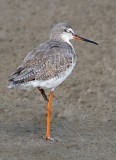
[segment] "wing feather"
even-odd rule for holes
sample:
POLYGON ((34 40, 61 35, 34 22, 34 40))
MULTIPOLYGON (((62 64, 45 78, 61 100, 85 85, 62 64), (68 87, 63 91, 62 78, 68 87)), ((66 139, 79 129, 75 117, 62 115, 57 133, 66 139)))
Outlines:
POLYGON ((51 78, 52 77, 60 75, 58 74, 66 70, 71 65, 72 61, 72 56, 69 56, 67 53, 67 48, 62 51, 59 44, 55 42, 54 43, 46 44, 45 46, 45 44, 39 48, 33 50, 28 54, 24 60, 22 65, 20 65, 17 69, 11 76, 9 80, 15 84, 20 84, 28 82, 34 80, 47 80, 51 78))

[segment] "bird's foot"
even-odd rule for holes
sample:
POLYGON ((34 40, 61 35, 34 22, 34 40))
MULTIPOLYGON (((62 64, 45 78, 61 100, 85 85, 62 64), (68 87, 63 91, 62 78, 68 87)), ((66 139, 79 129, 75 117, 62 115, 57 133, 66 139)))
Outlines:
POLYGON ((58 139, 57 138, 53 138, 49 136, 44 136, 42 137, 46 140, 54 141, 58 141, 58 139))

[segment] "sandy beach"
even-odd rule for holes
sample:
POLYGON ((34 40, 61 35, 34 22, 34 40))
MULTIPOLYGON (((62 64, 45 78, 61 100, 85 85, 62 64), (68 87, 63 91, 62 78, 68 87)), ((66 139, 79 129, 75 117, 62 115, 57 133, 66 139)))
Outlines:
MULTIPOLYGON (((19 0, 0 0, 0 82, 0 160, 116 160, 116 0, 67 0, 47 0, 19 0), (46 141, 42 138, 45 134, 46 128, 46 108, 47 104, 37 89, 29 91, 17 89, 7 89, 9 75, 20 65, 27 54, 35 47, 49 39, 51 28, 54 24, 65 21, 69 22, 78 34, 86 38, 90 39, 99 43, 98 46, 89 43, 78 41, 71 41, 78 56, 78 62, 72 74, 55 90, 55 94, 53 99, 52 108, 51 133, 52 137, 56 137, 59 141, 46 141)), ((47 95, 49 95, 49 90, 46 90, 47 95)))

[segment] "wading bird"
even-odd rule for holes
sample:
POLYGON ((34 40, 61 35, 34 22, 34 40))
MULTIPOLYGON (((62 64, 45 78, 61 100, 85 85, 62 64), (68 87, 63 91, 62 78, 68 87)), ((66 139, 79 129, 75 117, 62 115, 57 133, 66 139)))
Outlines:
POLYGON ((21 88, 29 88, 33 87, 38 88, 42 95, 43 95, 44 99, 48 101, 47 110, 47 121, 46 134, 45 136, 46 140, 53 140, 50 135, 50 124, 51 104, 53 95, 55 88, 61 84, 71 73, 73 69, 75 66, 77 60, 77 56, 72 45, 69 40, 73 39, 80 40, 92 43, 98 45, 97 43, 90 40, 84 38, 80 36, 76 35, 74 31, 70 25, 66 23, 59 23, 54 26, 51 31, 50 38, 50 39, 31 51, 26 57, 23 62, 10 77, 9 81, 10 81, 9 89, 10 88, 18 87, 21 88), (46 93, 45 95, 44 89, 50 89, 50 95, 48 100, 46 93))

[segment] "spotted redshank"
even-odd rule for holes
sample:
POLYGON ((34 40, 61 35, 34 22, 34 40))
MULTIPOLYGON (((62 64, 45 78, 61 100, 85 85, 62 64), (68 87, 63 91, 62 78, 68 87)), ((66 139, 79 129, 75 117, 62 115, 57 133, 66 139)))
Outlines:
POLYGON ((23 62, 10 77, 9 81, 10 81, 9 89, 10 88, 18 87, 23 88, 28 88, 35 87, 39 89, 44 98, 44 99, 48 101, 47 110, 46 132, 45 139, 47 140, 51 140, 50 131, 50 124, 51 118, 50 120, 51 110, 51 104, 53 96, 54 90, 57 86, 58 86, 69 76, 73 69, 75 65, 77 60, 77 56, 76 55, 73 47, 69 40, 73 39, 80 40, 92 43, 98 45, 96 42, 86 39, 80 36, 76 35, 74 31, 70 25, 66 23, 60 23, 55 25, 52 29, 50 36, 50 40, 42 44, 38 47, 33 49, 26 57, 23 62), (44 91, 45 88, 50 89, 50 95, 48 100, 47 96, 44 91))

